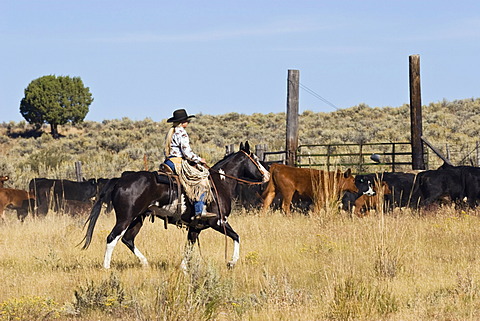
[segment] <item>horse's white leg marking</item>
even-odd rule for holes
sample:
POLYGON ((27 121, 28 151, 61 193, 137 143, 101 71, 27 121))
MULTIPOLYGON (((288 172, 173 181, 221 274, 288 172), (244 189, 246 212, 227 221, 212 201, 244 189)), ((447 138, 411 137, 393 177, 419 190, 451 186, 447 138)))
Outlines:
POLYGON ((234 241, 234 248, 233 252, 232 259, 228 264, 229 267, 233 267, 237 262, 240 256, 240 245, 239 241, 234 241))
POLYGON ((122 233, 115 238, 112 242, 108 243, 107 242, 106 249, 104 259, 104 263, 103 265, 105 269, 109 269, 110 268, 110 264, 113 251, 115 247, 118 242, 123 236, 127 230, 126 228, 122 233))
POLYGON ((138 257, 140 261, 143 266, 148 266, 148 262, 145 256, 139 251, 137 247, 134 247, 134 254, 138 257))
POLYGON ((185 249, 183 258, 181 263, 180 266, 184 273, 186 273, 188 270, 188 263, 190 259, 191 254, 193 250, 193 244, 187 244, 186 248, 185 249))

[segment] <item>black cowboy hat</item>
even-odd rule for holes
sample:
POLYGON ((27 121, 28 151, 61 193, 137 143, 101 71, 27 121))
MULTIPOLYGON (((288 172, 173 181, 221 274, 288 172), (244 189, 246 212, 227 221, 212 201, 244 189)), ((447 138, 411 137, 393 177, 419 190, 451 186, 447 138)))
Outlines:
POLYGON ((186 113, 185 109, 178 109, 173 112, 173 117, 169 118, 167 121, 168 122, 182 122, 194 117, 196 116, 194 115, 187 115, 187 111, 186 113))

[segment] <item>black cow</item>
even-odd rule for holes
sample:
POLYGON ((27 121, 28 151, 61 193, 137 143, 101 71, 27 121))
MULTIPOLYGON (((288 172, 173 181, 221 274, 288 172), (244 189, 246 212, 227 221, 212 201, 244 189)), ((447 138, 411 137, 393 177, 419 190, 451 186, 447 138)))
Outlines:
POLYGON ((446 169, 428 170, 417 174, 416 180, 413 193, 413 198, 417 204, 411 204, 415 207, 427 207, 444 199, 447 197, 452 201, 457 203, 464 198, 464 187, 463 187, 461 171, 457 169, 450 168, 446 169))
POLYGON ((391 191, 391 195, 385 195, 385 198, 390 208, 397 207, 402 207, 411 206, 417 202, 417 199, 413 195, 413 189, 416 178, 416 174, 411 173, 399 172, 385 172, 380 175, 382 181, 385 181, 389 186, 391 191))
POLYGON ((445 163, 436 170, 427 171, 423 172, 418 175, 414 194, 419 200, 420 206, 427 206, 444 198, 447 197, 459 206, 463 207, 463 201, 466 197, 469 206, 472 208, 476 207, 478 199, 480 201, 480 168, 469 166, 453 166, 445 163))
POLYGON ((462 172, 462 176, 464 187, 464 195, 467 199, 468 205, 472 208, 476 207, 477 203, 480 199, 480 168, 476 167, 468 166, 463 166, 462 172))
POLYGON ((36 196, 35 205, 37 215, 46 215, 51 206, 56 211, 65 207, 64 200, 71 200, 81 202, 89 202, 97 193, 97 183, 95 179, 91 179, 87 181, 79 182, 67 180, 41 178, 31 179, 29 186, 29 190, 36 196))

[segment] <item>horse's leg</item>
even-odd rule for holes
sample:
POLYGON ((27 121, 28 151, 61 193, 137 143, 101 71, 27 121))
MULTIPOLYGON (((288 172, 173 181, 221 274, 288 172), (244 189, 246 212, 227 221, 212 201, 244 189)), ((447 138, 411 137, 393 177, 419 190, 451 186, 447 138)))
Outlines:
POLYGON ((119 225, 118 221, 110 233, 107 237, 107 242, 103 265, 105 269, 109 269, 113 251, 116 245, 126 232, 128 227, 126 223, 120 224, 119 225))
POLYGON ((146 258, 136 247, 134 243, 134 240, 143 225, 143 218, 141 217, 137 217, 132 223, 124 234, 121 240, 139 259, 141 263, 143 266, 147 266, 148 262, 146 258))
POLYGON ((200 231, 192 228, 189 228, 187 237, 188 241, 185 249, 184 254, 182 261, 180 265, 181 269, 185 272, 187 272, 188 268, 188 263, 190 259, 191 254, 193 250, 193 247, 197 240, 199 235, 200 231))
POLYGON ((3 223, 5 223, 5 208, 4 206, 0 206, 1 208, 0 207, 0 212, 2 213, 0 217, 1 217, 2 224, 3 223))
POLYGON ((233 240, 234 244, 232 259, 227 263, 227 267, 229 268, 233 268, 237 262, 240 256, 240 243, 239 236, 233 229, 229 223, 227 222, 224 227, 222 224, 216 224, 212 226, 213 229, 223 234, 225 234, 233 240))

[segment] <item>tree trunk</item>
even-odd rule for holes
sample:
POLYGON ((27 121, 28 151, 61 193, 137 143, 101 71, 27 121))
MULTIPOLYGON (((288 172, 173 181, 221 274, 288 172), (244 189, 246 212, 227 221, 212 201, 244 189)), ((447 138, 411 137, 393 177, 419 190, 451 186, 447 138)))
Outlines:
POLYGON ((51 134, 54 139, 58 139, 59 138, 58 129, 58 124, 54 123, 50 124, 51 126, 51 134))

